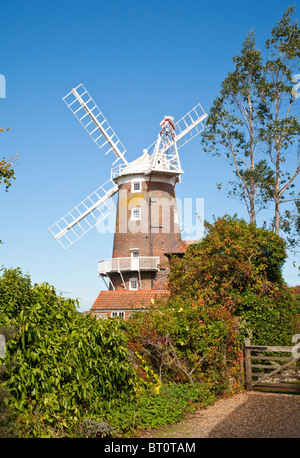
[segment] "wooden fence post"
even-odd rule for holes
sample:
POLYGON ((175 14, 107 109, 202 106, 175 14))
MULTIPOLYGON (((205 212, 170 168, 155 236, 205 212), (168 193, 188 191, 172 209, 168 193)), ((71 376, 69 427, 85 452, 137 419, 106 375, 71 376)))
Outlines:
POLYGON ((249 338, 246 338, 245 341, 245 369, 246 375, 246 388, 247 390, 251 390, 253 389, 252 380, 252 375, 251 356, 251 350, 248 348, 251 344, 251 342, 249 338))

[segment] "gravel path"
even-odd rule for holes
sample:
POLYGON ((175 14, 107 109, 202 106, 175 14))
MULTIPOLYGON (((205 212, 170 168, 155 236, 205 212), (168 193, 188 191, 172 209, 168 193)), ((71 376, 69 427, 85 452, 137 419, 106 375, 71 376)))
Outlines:
POLYGON ((201 409, 179 423, 147 432, 145 432, 139 437, 158 438, 300 438, 300 395, 280 394, 253 392, 254 391, 235 395, 230 398, 219 400, 213 405, 205 409, 201 409))

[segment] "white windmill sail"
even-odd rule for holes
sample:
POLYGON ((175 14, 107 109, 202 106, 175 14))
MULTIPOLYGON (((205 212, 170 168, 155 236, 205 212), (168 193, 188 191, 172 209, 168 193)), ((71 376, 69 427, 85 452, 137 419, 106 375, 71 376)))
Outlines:
POLYGON ((113 151, 117 158, 115 162, 122 160, 127 166, 127 161, 124 156, 126 150, 114 131, 82 83, 68 93, 63 99, 66 104, 82 125, 100 149, 105 148, 105 154, 107 154, 111 151, 113 151))
POLYGON ((51 226, 49 229, 53 235, 65 249, 75 242, 101 221, 108 217, 108 215, 114 211, 116 207, 116 205, 112 197, 118 190, 118 186, 110 179, 81 202, 68 213, 51 226))
MULTIPOLYGON (((116 205, 112 197, 118 190, 118 186, 110 179, 102 185, 49 228, 54 237, 64 248, 68 248, 72 244, 84 235, 98 223, 108 217, 111 212, 115 210, 116 205)), ((114 131, 84 86, 80 84, 69 93, 63 99, 66 104, 96 144, 101 150, 103 147, 106 155, 111 151, 116 155, 116 162, 120 159, 126 166, 128 163, 124 156, 126 150, 114 131)))
POLYGON ((179 149, 193 138, 199 134, 204 130, 204 126, 203 122, 207 116, 202 107, 200 103, 196 106, 177 122, 176 123, 176 129, 179 129, 176 133, 175 140, 177 144, 177 148, 179 149))

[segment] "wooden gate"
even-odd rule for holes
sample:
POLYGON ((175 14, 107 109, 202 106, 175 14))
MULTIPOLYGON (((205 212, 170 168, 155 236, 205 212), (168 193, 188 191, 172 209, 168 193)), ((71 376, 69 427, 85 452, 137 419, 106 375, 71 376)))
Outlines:
POLYGON ((295 358, 292 353, 294 347, 282 346, 265 346, 251 345, 250 339, 245 339, 245 384, 247 390, 258 390, 300 393, 300 360, 295 358))

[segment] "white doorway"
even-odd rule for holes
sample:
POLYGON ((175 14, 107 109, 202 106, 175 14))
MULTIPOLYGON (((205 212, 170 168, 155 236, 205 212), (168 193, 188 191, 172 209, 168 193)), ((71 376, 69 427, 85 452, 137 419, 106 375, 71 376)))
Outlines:
POLYGON ((139 249, 135 248, 130 250, 131 252, 131 270, 139 271, 139 249))

